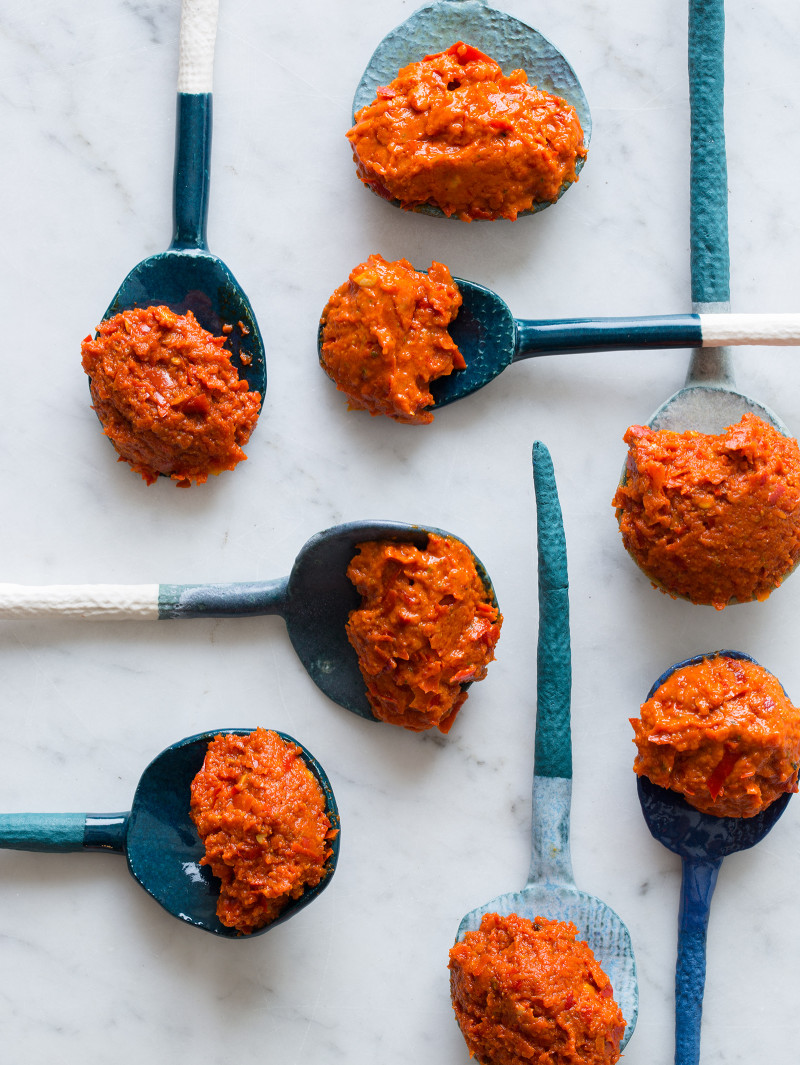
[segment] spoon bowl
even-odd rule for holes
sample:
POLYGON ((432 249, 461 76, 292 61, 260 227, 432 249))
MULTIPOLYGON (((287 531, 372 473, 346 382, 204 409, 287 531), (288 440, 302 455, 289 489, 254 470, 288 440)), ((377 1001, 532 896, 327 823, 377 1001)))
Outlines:
MULTIPOLYGON (((336 526, 314 535, 301 549, 288 577, 267 581, 226 584, 142 585, 58 585, 52 586, 0 585, 0 620, 64 617, 87 620, 151 620, 247 617, 276 614, 284 618, 293 647, 315 684, 334 702, 367 720, 376 720, 368 702, 356 652, 348 641, 345 626, 349 613, 360 605, 360 598, 346 571, 359 543, 374 540, 408 541, 423 549, 432 533, 455 540, 461 539, 439 528, 385 521, 359 521, 336 526)), ((493 585, 481 560, 469 549, 490 601, 497 606, 493 585)))
POLYGON ((505 894, 469 912, 459 924, 457 939, 478 928, 484 913, 518 914, 531 920, 538 916, 575 923, 579 938, 587 942, 611 982, 613 993, 627 1023, 620 1047, 625 1047, 635 1027, 638 1013, 638 988, 634 958, 629 931, 616 912, 603 901, 576 888, 571 864, 569 835, 572 771, 570 712, 571 668, 567 565, 563 525, 551 458, 545 446, 538 441, 533 448, 533 465, 537 507, 539 574, 539 636, 537 654, 537 702, 532 815, 532 859, 527 883, 521 891, 505 894))
MULTIPOLYGON (((592 127, 590 110, 578 78, 564 56, 541 34, 516 18, 490 7, 485 0, 437 0, 422 7, 384 37, 373 54, 355 92, 353 114, 374 101, 378 88, 392 81, 403 66, 445 50, 456 42, 462 40, 493 58, 506 74, 519 67, 525 71, 531 84, 567 100, 576 110, 584 135, 584 146, 588 149, 592 127)), ((414 208, 417 213, 446 217, 438 207, 422 205, 414 208)), ((534 206, 522 214, 534 214, 551 205, 548 201, 534 206)), ((566 182, 558 193, 560 198, 572 182, 566 182)), ((578 173, 583 165, 582 158, 575 167, 578 173)))
POLYGON ((162 751, 146 768, 137 786, 130 812, 109 814, 0 814, 0 848, 35 851, 80 851, 103 850, 125 855, 130 874, 168 913, 192 926, 225 938, 243 939, 262 934, 295 915, 327 888, 335 870, 339 853, 339 813, 330 782, 322 767, 304 746, 285 733, 275 731, 283 739, 298 746, 305 762, 325 795, 326 812, 337 833, 331 841, 332 856, 328 859, 328 872, 318 885, 306 889, 298 899, 291 900, 275 920, 245 937, 221 923, 215 914, 220 883, 200 861, 206 851, 190 816, 190 785, 202 766, 209 743, 219 733, 249 735, 253 728, 211 730, 182 740, 162 751))
MULTIPOLYGON (((706 938, 711 900, 722 861, 725 856, 754 846, 769 832, 785 810, 791 795, 786 792, 758 814, 749 818, 719 817, 696 810, 679 793, 657 786, 645 777, 637 777, 637 788, 644 818, 653 837, 682 859, 682 878, 675 987, 676 1009, 676 1042, 675 1065, 697 1065, 700 1059, 700 1036, 706 965, 706 938)), ((697 656, 675 664, 659 677, 648 693, 648 700, 677 669, 700 663, 704 658, 724 656, 754 662, 750 656, 741 652, 725 650, 697 656)))

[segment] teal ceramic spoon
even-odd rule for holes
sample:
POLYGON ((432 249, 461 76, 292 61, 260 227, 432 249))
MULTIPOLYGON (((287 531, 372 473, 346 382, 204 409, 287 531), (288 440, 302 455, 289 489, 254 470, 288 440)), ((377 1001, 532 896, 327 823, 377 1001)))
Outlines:
MULTIPOLYGON (((288 577, 266 581, 227 584, 157 585, 56 585, 50 586, 0 585, 0 619, 65 618, 91 620, 152 620, 243 617, 276 614, 284 618, 293 647, 315 684, 333 701, 364 718, 375 720, 366 697, 356 653, 347 639, 345 626, 349 613, 359 605, 361 599, 345 574, 360 542, 381 539, 409 541, 424 549, 431 533, 459 539, 437 528, 383 521, 345 523, 319 533, 303 546, 288 577)), ((490 579, 478 557, 472 556, 491 601, 496 602, 490 579)))
POLYGON ((251 390, 265 394, 267 381, 263 341, 250 302, 226 264, 208 251, 206 234, 209 196, 212 119, 212 83, 218 0, 183 0, 181 24, 174 187, 174 226, 172 243, 167 251, 144 259, 127 275, 105 313, 104 318, 134 307, 165 305, 178 314, 191 309, 201 326, 216 336, 222 335, 224 326, 233 326, 225 345, 241 378, 246 379, 251 390))
MULTIPOLYGON (((574 353, 702 347, 715 347, 719 344, 800 344, 800 314, 750 314, 736 315, 716 313, 632 317, 523 320, 515 319, 506 303, 492 290, 461 278, 455 278, 464 303, 448 329, 466 362, 466 368, 431 382, 432 409, 438 409, 472 394, 487 385, 510 365, 534 357, 574 353)), ((317 336, 318 354, 321 361, 324 323, 321 318, 317 336)))
MULTIPOLYGON (((785 793, 759 814, 751 818, 716 817, 696 810, 678 793, 660 787, 643 777, 637 777, 637 786, 643 813, 651 834, 682 859, 682 878, 675 985, 676 1027, 675 1065, 699 1065, 702 1009, 706 970, 706 938, 711 900, 722 861, 725 856, 754 846, 769 832, 784 811, 791 796, 785 793)), ((699 663, 704 658, 723 656, 754 661, 749 656, 740 652, 725 650, 697 656, 674 665, 658 678, 648 694, 648 700, 676 669, 699 663)))
MULTIPOLYGON (((71 813, 34 813, 0 814, 0 849, 61 852, 102 851, 125 855, 130 874, 167 912, 190 925, 219 936, 235 939, 249 938, 222 924, 215 915, 220 883, 200 861, 205 850, 189 814, 191 780, 201 768, 209 742, 219 733, 250 734, 251 729, 215 729, 177 742, 158 755, 145 770, 138 785, 129 812, 104 814, 71 813)), ((303 758, 324 792, 328 817, 337 834, 331 842, 332 854, 328 862, 328 875, 317 885, 290 902, 275 921, 250 935, 260 935, 287 920, 316 898, 328 886, 336 867, 339 851, 339 816, 336 802, 327 774, 306 748, 291 736, 278 732, 283 739, 300 747, 303 758)))
POLYGON ((570 715, 571 679, 567 561, 563 525, 551 459, 546 447, 537 441, 533 448, 533 466, 536 497, 539 565, 539 634, 537 654, 537 706, 533 790, 532 831, 533 851, 528 881, 522 891, 506 894, 466 914, 459 927, 457 939, 478 928, 484 913, 517 914, 532 919, 537 916, 575 922, 579 937, 587 942, 611 981, 615 998, 627 1023, 621 1046, 627 1043, 635 1027, 638 1011, 638 989, 635 962, 628 928, 607 904, 575 887, 570 855, 569 832, 572 768, 570 715))
MULTIPOLYGON (((436 0, 414 12, 408 19, 385 36, 374 52, 356 90, 353 105, 354 114, 375 99, 378 87, 386 85, 394 79, 401 68, 428 55, 437 53, 462 40, 495 59, 505 73, 518 68, 525 70, 530 83, 565 99, 576 109, 584 134, 584 144, 588 149, 592 125, 589 107, 579 81, 572 68, 560 52, 538 32, 512 16, 488 6, 486 0, 436 0)), ((423 205, 415 208, 416 212, 446 217, 438 207, 423 205)), ((550 203, 542 203, 523 213, 532 214, 544 209, 550 203)), ((581 159, 575 169, 580 170, 583 164, 581 159)), ((571 184, 565 183, 559 195, 571 184)))
MULTIPOLYGON (((724 0, 689 0, 689 77, 691 118, 690 225, 693 310, 700 315, 726 314, 730 309, 730 270, 728 228, 728 193, 724 122, 724 0)), ((648 422, 651 427, 682 432, 691 429, 707 433, 718 433, 750 412, 773 424, 782 433, 790 435, 784 423, 768 408, 736 390, 730 353, 725 346, 712 346, 707 350, 694 351, 685 386, 656 410, 648 422)), ((719 344, 731 343, 721 338, 719 344)))

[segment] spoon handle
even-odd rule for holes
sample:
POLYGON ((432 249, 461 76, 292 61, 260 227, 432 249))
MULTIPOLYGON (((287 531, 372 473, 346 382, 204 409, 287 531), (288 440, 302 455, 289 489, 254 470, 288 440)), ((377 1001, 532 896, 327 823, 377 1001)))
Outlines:
POLYGON ((0 848, 41 852, 45 851, 74 852, 88 850, 107 850, 123 853, 129 813, 101 814, 71 813, 16 813, 12 814, 0 814, 0 848))
POLYGON ((32 586, 16 584, 0 584, 0 620, 23 620, 66 617, 73 619, 117 621, 124 620, 158 620, 182 618, 214 618, 255 616, 285 613, 288 577, 270 581, 221 584, 160 585, 66 585, 32 586))
POLYGON ((706 968, 706 938, 711 900, 722 860, 684 859, 679 917, 678 951, 675 986, 676 1012, 676 1036, 675 1065, 699 1065, 702 1010, 706 968))
POLYGON ((173 209, 173 233, 172 248, 181 249, 190 248, 207 249, 206 237, 209 195, 212 118, 212 90, 214 53, 218 13, 218 0, 183 0, 181 14, 173 209))
POLYGON ((571 694, 571 664, 567 560, 562 516, 551 456, 543 443, 538 441, 533 444, 532 460, 537 509, 537 536, 539 603, 539 625, 537 655, 537 705, 533 793, 532 856, 529 883, 540 881, 573 883, 569 841, 572 765, 570 716, 571 694))
POLYGON ((540 320, 520 320, 516 322, 517 337, 513 362, 533 357, 558 354, 611 351, 701 347, 716 347, 720 345, 785 345, 800 344, 800 314, 745 314, 698 313, 678 315, 540 320))

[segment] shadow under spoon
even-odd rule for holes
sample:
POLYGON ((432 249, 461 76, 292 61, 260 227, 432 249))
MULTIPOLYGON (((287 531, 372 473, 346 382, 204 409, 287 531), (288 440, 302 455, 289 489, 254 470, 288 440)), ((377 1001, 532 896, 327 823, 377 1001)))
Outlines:
MULTIPOLYGON (((575 108, 583 130, 585 148, 589 146, 592 124, 588 104, 575 72, 555 46, 534 29, 508 14, 490 7, 485 0, 437 0, 422 7, 384 37, 373 54, 355 92, 353 114, 373 102, 379 87, 389 84, 404 66, 445 50, 460 40, 482 51, 496 61, 506 74, 519 67, 525 71, 531 84, 565 99, 575 108)), ((415 212, 446 217, 440 209, 431 205, 414 207, 415 212)), ((522 213, 533 214, 549 206, 550 202, 543 202, 522 213)), ((570 186, 568 181, 560 190, 559 197, 570 186)), ((581 171, 583 159, 577 162, 576 171, 581 171)))
POLYGON ((521 891, 503 895, 465 915, 459 927, 457 939, 478 928, 485 913, 518 914, 532 920, 537 916, 575 922, 579 937, 587 942, 611 982, 616 1000, 627 1023, 621 1046, 625 1046, 635 1028, 638 1011, 638 982, 629 931, 615 911, 599 899, 579 890, 574 883, 569 842, 572 771, 570 711, 571 695, 571 663, 567 563, 562 517, 550 454, 539 441, 533 446, 533 466, 537 508, 539 575, 539 632, 537 654, 537 699, 532 816, 532 856, 528 882, 521 891))
MULTIPOLYGON (((125 855, 130 874, 170 915, 212 934, 233 939, 247 939, 264 933, 293 916, 325 890, 333 875, 339 855, 339 834, 331 840, 332 855, 328 860, 328 872, 318 885, 306 889, 299 898, 291 900, 276 920, 245 937, 221 923, 215 914, 220 885, 207 866, 199 864, 206 850, 189 815, 191 782, 202 766, 209 743, 219 733, 247 735, 254 729, 216 729, 184 739, 163 750, 146 768, 138 784, 129 812, 104 814, 74 813, 34 813, 0 814, 0 848, 42 852, 105 851, 125 855)), ((287 734, 277 732, 286 742, 294 743, 325 794, 326 812, 333 828, 339 830, 339 814, 330 782, 322 767, 304 746, 287 734)))
MULTIPOLYGON (((654 784, 645 777, 637 777, 637 788, 644 818, 653 837, 680 857, 682 862, 682 880, 678 927, 678 950, 675 980, 675 1065, 698 1065, 700 1058, 701 1019, 706 970, 706 938, 711 900, 722 861, 725 856, 754 846, 770 831, 785 809, 791 795, 786 792, 759 814, 750 818, 719 817, 696 810, 679 794, 654 784)), ((649 700, 675 670, 698 663, 710 655, 700 655, 674 665, 657 680, 647 695, 649 700)), ((753 661, 747 654, 725 650, 715 654, 753 661)))
POLYGON ((209 197, 212 120, 212 75, 219 0, 183 0, 181 19, 173 209, 173 239, 168 251, 150 256, 134 267, 123 281, 105 313, 104 320, 129 308, 165 305, 179 315, 191 310, 201 326, 216 336, 223 335, 223 326, 232 326, 224 346, 241 378, 247 380, 250 390, 260 392, 263 401, 267 385, 264 347, 261 334, 248 298, 226 264, 208 250, 206 235, 209 197))
MULTIPOLYGON (((360 596, 347 577, 347 569, 361 542, 378 540, 409 541, 424 550, 432 533, 457 540, 452 534, 436 528, 385 521, 362 521, 339 525, 316 534, 300 550, 289 576, 273 580, 222 584, 65 585, 36 586, 0 583, 0 620, 55 619, 126 621, 247 617, 277 614, 284 618, 295 651, 315 684, 334 702, 362 717, 374 721, 355 651, 350 645, 345 628, 349 613, 360 605, 360 596)), ((478 557, 472 556, 491 602, 497 603, 491 581, 478 557)))

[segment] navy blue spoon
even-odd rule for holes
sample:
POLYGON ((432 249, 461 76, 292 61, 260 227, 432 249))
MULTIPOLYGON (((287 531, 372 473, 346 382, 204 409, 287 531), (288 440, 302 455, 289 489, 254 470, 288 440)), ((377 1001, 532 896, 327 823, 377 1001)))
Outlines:
MULTIPOLYGON (((226 584, 156 585, 56 585, 50 586, 0 585, 0 619, 63 618, 98 620, 157 620, 191 618, 226 618, 278 614, 284 618, 293 647, 315 684, 336 703, 366 719, 375 720, 368 703, 356 653, 348 641, 345 626, 350 611, 360 606, 360 596, 345 574, 359 542, 384 539, 411 542, 424 549, 431 533, 459 539, 441 529, 384 521, 351 522, 320 532, 308 541, 297 556, 290 576, 274 580, 226 584)), ((491 601, 496 602, 490 579, 478 557, 472 556, 491 601)))
POLYGON ((145 258, 126 276, 103 318, 137 307, 164 305, 181 315, 190 309, 202 327, 217 336, 223 335, 223 326, 232 326, 225 345, 241 378, 246 379, 251 390, 260 392, 263 400, 267 385, 264 346, 251 304, 226 264, 208 251, 206 235, 209 197, 212 118, 212 83, 218 0, 184 0, 181 20, 174 190, 173 239, 168 251, 145 258))
MULTIPOLYGON (((215 915, 220 883, 207 866, 199 864, 206 850, 189 815, 191 781, 202 766, 209 742, 220 733, 248 735, 253 728, 211 730, 179 741, 160 753, 146 768, 137 786, 130 812, 103 814, 73 813, 34 813, 0 814, 0 849, 65 852, 104 851, 125 855, 130 874, 168 913, 197 928, 230 939, 251 938, 223 925, 215 915)), ((291 900, 276 920, 250 935, 261 935, 293 916, 326 889, 335 871, 339 853, 339 813, 331 785, 322 767, 304 746, 287 734, 278 732, 283 739, 300 747, 303 758, 324 792, 328 817, 337 834, 331 842, 332 854, 327 863, 328 873, 318 885, 307 889, 297 900, 291 900)))
MULTIPOLYGON (((786 792, 753 818, 718 817, 695 810, 680 794, 658 786, 645 777, 637 777, 637 788, 645 820, 652 835, 682 860, 682 881, 678 928, 678 950, 675 983, 676 1023, 675 1065, 698 1065, 700 1058, 701 1019, 706 970, 706 938, 711 901, 722 861, 725 856, 754 846, 770 831, 785 809, 791 795, 786 792)), ((695 656, 672 666, 657 679, 647 695, 648 700, 677 669, 719 656, 755 661, 749 655, 736 651, 723 650, 695 656)))
POLYGON ((533 444, 533 466, 537 511, 537 544, 539 568, 539 630, 537 652, 537 698, 532 813, 532 855, 527 884, 519 891, 505 894, 469 912, 460 923, 457 939, 478 928, 484 913, 517 914, 532 920, 537 916, 575 923, 579 938, 587 942, 612 983, 615 998, 627 1023, 620 1047, 625 1047, 635 1028, 638 1012, 638 987, 635 962, 629 931, 617 913, 601 900, 576 888, 570 856, 570 815, 572 778, 571 721, 571 659, 567 560, 563 521, 550 453, 541 441, 533 444))
MULTIPOLYGON (((430 54, 441 52, 461 40, 491 56, 506 73, 518 68, 525 70, 530 83, 565 99, 576 109, 584 134, 584 144, 588 149, 592 126, 588 104, 575 72, 561 53, 545 38, 529 26, 504 12, 489 7, 486 0, 436 0, 414 12, 408 19, 385 36, 373 54, 356 90, 353 105, 353 114, 375 99, 378 87, 391 83, 401 68, 430 54)), ((446 217, 439 208, 429 205, 414 207, 415 212, 446 217)), ((549 207, 550 203, 542 203, 523 213, 532 214, 549 207)), ((566 182, 559 193, 559 198, 572 183, 566 182)), ((584 162, 580 160, 575 170, 580 171, 584 162)))

